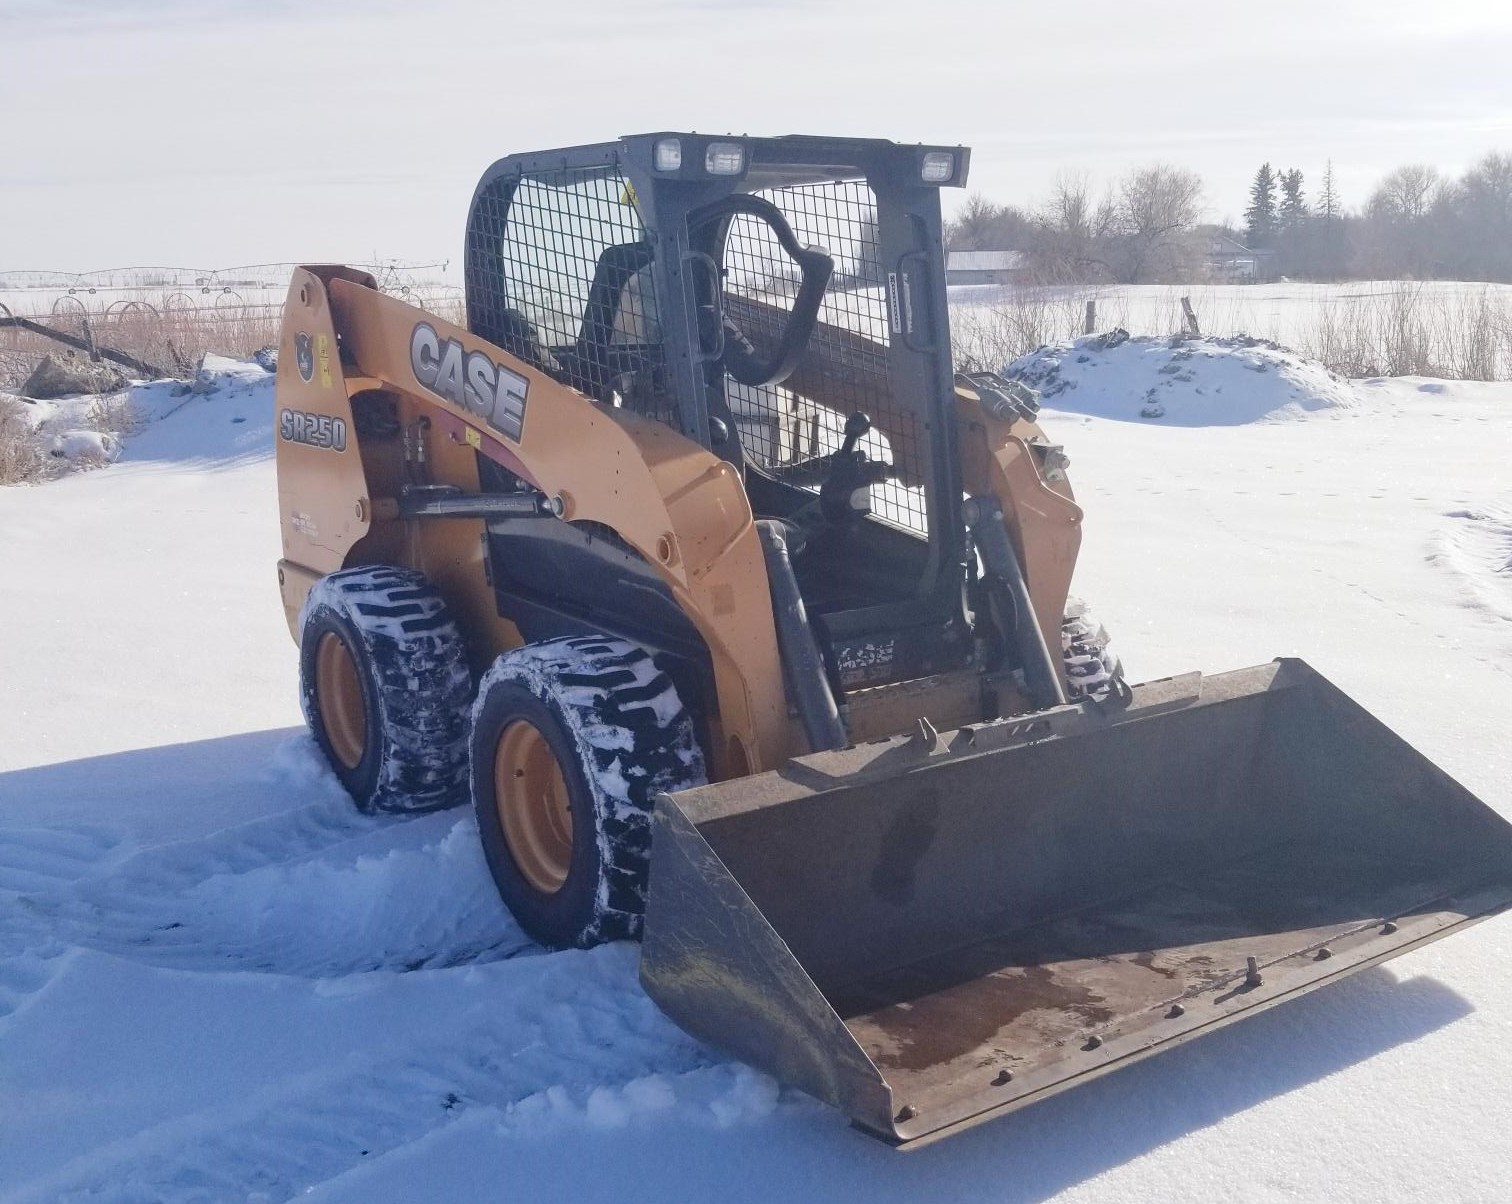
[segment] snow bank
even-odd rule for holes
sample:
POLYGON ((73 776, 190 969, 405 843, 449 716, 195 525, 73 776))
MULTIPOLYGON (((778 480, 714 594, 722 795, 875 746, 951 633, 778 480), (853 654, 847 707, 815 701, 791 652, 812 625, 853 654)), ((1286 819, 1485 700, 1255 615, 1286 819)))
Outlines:
POLYGON ((102 395, 84 394, 40 401, 0 391, 0 397, 12 400, 38 454, 46 455, 47 476, 65 475, 75 469, 98 467, 124 459, 233 459, 271 447, 272 360, 256 357, 243 361, 207 354, 191 383, 172 379, 134 383, 122 391, 102 395), (198 413, 196 422, 178 427, 166 440, 151 428, 196 400, 218 403, 198 413), (242 428, 226 438, 227 426, 242 428))
POLYGON ((274 375, 255 358, 242 361, 207 355, 191 384, 171 379, 134 385, 128 399, 138 432, 128 441, 121 458, 125 461, 228 463, 271 454, 274 375), (163 421, 173 415, 173 423, 163 421))
POLYGON ((1311 411, 1355 409, 1362 403, 1355 386, 1317 364, 1271 343, 1242 336, 1230 338, 1133 337, 1119 329, 1043 347, 1007 365, 1003 374, 1038 389, 1048 408, 1122 420, 1157 420, 1180 426, 1223 426, 1294 417, 1311 411))
POLYGON ((194 378, 193 391, 203 393, 213 392, 235 385, 247 386, 266 382, 274 369, 268 366, 270 362, 276 365, 276 360, 270 361, 260 355, 244 360, 240 360, 208 353, 203 358, 194 378))
POLYGON ((113 461, 120 454, 120 440, 113 432, 101 428, 100 418, 112 411, 109 407, 123 398, 123 394, 100 396, 90 394, 58 399, 36 400, 4 393, 3 398, 14 403, 14 410, 24 427, 22 438, 27 440, 38 454, 46 457, 46 476, 57 476, 79 467, 93 467, 113 461))

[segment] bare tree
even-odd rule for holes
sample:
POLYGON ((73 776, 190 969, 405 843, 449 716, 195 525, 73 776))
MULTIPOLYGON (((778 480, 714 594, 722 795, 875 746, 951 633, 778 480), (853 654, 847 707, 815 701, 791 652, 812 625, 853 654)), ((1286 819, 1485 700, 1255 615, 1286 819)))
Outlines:
POLYGON ((1512 154, 1492 152, 1469 168, 1444 199, 1446 235, 1454 249, 1449 266, 1459 278, 1504 281, 1512 281, 1512 154))
POLYGON ((1031 220, 1015 206, 995 204, 979 193, 972 193, 955 219, 946 222, 944 232, 946 246, 952 250, 1021 250, 1028 241, 1031 220))
POLYGON ((1367 205, 1367 211, 1394 222, 1406 223, 1420 220, 1428 216, 1444 184, 1442 177, 1436 168, 1425 164, 1415 164, 1397 168, 1386 176, 1377 187, 1367 205))
POLYGON ((1120 280, 1130 283, 1191 279, 1201 262, 1201 249, 1193 234, 1202 208, 1203 186, 1200 177, 1191 171, 1162 163, 1135 169, 1120 181, 1117 194, 1118 255, 1115 260, 1120 280))
POLYGON ((1358 222, 1356 244, 1356 266, 1367 274, 1382 277, 1420 277, 1431 273, 1435 263, 1434 245, 1437 240, 1432 215, 1444 192, 1444 181, 1436 168, 1422 163, 1396 168, 1381 181, 1373 192, 1358 222))
POLYGON ((1038 275, 1048 283, 1066 283, 1108 277, 1107 243, 1116 226, 1116 208, 1111 192, 1099 199, 1094 197, 1089 176, 1083 172, 1061 171, 1053 179, 1051 195, 1035 214, 1035 238, 1030 250, 1038 275))

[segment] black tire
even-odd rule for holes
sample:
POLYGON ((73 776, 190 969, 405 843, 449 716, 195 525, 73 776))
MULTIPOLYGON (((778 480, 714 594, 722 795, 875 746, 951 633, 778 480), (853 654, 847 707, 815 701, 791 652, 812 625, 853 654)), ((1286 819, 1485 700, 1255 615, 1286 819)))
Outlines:
POLYGON ((485 855, 501 897, 528 935, 551 948, 582 947, 640 936, 648 869, 651 815, 656 794, 704 783, 705 771, 692 720, 673 684, 646 650, 622 640, 606 637, 569 637, 522 647, 500 656, 481 682, 474 709, 470 759, 472 796, 485 855), (511 762, 504 748, 507 730, 521 721, 531 725, 547 743, 560 771, 571 815, 570 851, 561 862, 565 875, 551 891, 531 881, 529 857, 516 861, 501 816, 496 774, 509 778, 511 762))
POLYGON ((1103 699, 1109 696, 1123 680, 1123 668, 1118 657, 1111 649, 1108 633, 1081 600, 1070 598, 1067 603, 1061 636, 1063 660, 1068 681, 1068 697, 1072 702, 1087 698, 1103 699))
POLYGON ((472 682, 462 637, 443 599, 418 571, 386 566, 371 566, 336 572, 316 582, 303 606, 299 620, 301 701, 306 721, 339 780, 361 810, 372 812, 414 812, 453 806, 466 799, 468 729, 472 682), (354 673, 361 706, 341 706, 332 690, 320 687, 332 679, 331 663, 354 673))

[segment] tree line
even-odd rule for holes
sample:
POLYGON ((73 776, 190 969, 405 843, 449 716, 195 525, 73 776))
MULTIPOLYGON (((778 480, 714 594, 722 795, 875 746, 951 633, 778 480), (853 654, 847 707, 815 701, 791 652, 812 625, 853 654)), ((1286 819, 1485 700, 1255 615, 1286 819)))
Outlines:
POLYGON ((1299 168, 1262 164, 1254 175, 1241 227, 1201 224, 1204 188, 1200 177, 1186 169, 1160 164, 1135 169, 1098 193, 1085 174, 1061 173, 1046 200, 1032 208, 996 204, 976 193, 945 227, 949 250, 1014 250, 1024 255, 1024 276, 1038 283, 1118 282, 1123 283, 1189 282, 1215 275, 1214 242, 1224 236, 1256 252, 1257 277, 1326 280, 1382 278, 1433 278, 1512 282, 1512 154, 1492 152, 1453 179, 1430 165, 1416 164, 1395 168, 1376 185, 1364 206, 1351 211, 1341 202, 1331 161, 1312 185, 1299 168))

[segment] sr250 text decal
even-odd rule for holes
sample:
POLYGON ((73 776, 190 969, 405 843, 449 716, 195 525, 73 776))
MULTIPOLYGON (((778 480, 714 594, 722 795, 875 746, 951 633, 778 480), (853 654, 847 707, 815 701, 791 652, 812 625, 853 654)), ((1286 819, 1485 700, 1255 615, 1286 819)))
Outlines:
POLYGON ((288 441, 341 452, 346 450, 348 442, 348 427, 344 419, 283 408, 279 416, 279 431, 281 438, 288 441))

